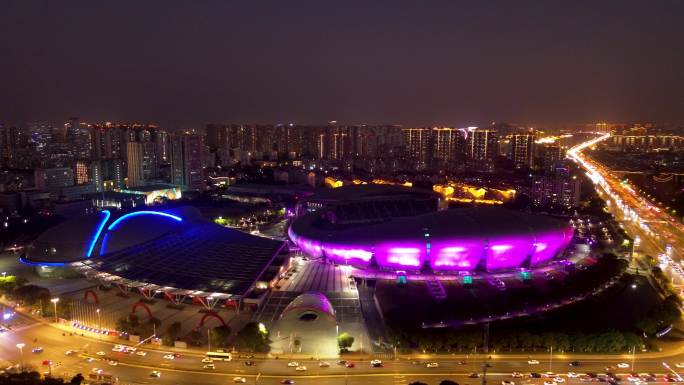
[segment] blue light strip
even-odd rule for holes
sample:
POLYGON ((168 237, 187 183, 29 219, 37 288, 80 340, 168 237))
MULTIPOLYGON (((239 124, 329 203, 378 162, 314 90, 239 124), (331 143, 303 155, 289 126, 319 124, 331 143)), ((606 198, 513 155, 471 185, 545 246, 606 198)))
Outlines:
POLYGON ((33 266, 63 266, 67 265, 67 263, 59 262, 34 262, 26 260, 24 257, 19 257, 19 262, 26 265, 33 266))
POLYGON ((100 213, 106 214, 105 215, 104 219, 100 222, 94 235, 90 242, 90 245, 86 255, 87 258, 90 258, 94 248, 105 226, 111 215, 110 211, 106 210, 104 210, 100 213))
POLYGON ((100 249, 99 255, 103 255, 106 251, 106 249, 110 233, 105 233, 101 244, 100 249))
POLYGON ((116 229, 119 223, 127 219, 135 216, 146 215, 156 215, 170 218, 180 222, 184 219, 175 215, 170 214, 162 212, 154 211, 136 211, 138 212, 133 212, 122 216, 113 222, 108 228, 109 231, 116 229))

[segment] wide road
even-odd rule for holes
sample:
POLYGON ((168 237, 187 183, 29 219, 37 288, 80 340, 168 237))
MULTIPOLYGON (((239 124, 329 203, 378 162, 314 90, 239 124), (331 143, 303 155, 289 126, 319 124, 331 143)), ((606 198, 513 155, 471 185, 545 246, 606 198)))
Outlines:
MULTIPOLYGON (((664 254, 669 254, 673 263, 680 264, 684 259, 684 225, 664 210, 651 203, 647 198, 641 195, 628 184, 622 182, 611 169, 593 159, 585 154, 584 150, 609 138, 610 134, 606 134, 574 147, 568 151, 568 156, 573 159, 585 169, 592 180, 600 197, 605 200, 611 213, 622 225, 627 234, 638 241, 635 251, 655 258, 664 254)), ((684 274, 677 271, 670 266, 665 269, 676 285, 684 285, 684 274)))
MULTIPOLYGON (((254 366, 246 366, 244 359, 230 362, 215 362, 216 370, 202 369, 201 356, 182 356, 173 360, 163 359, 164 352, 142 348, 148 353, 144 356, 112 352, 113 342, 95 340, 79 336, 62 335, 61 331, 49 325, 37 322, 18 314, 13 322, 13 330, 0 334, 0 358, 9 363, 23 363, 34 367, 41 372, 47 372, 50 368, 41 364, 45 360, 53 361, 52 370, 55 375, 70 377, 77 373, 86 375, 96 368, 117 377, 125 384, 232 384, 234 377, 245 377, 248 384, 253 384, 260 373, 258 384, 277 384, 283 379, 292 379, 298 384, 383 384, 402 385, 419 380, 433 385, 444 379, 452 379, 462 384, 478 384, 481 380, 467 377, 470 372, 481 370, 482 363, 481 358, 460 363, 464 358, 410 360, 404 359, 398 361, 386 360, 383 368, 371 368, 368 362, 355 362, 356 367, 348 369, 332 361, 330 368, 320 368, 317 361, 299 359, 299 363, 308 367, 307 372, 299 372, 287 365, 287 359, 255 360, 254 366), (439 362, 439 368, 427 368, 425 362, 439 362), (149 377, 152 370, 159 370, 162 375, 158 378, 149 377), (114 359, 120 363, 116 366, 110 366, 104 358, 114 359), (16 343, 25 343, 23 353, 16 347, 16 343), (42 353, 32 353, 32 348, 43 347, 42 353), (79 350, 76 354, 66 356, 66 350, 79 350), (104 352, 106 356, 98 356, 96 352, 104 352), (91 362, 86 361, 90 357, 96 359, 91 362)), ((505 379, 512 380, 511 373, 515 371, 524 373, 554 371, 570 382, 578 380, 567 378, 567 371, 604 373, 607 366, 615 366, 619 363, 632 364, 629 355, 604 356, 598 355, 569 357, 561 355, 535 354, 539 364, 529 365, 526 356, 508 357, 492 357, 488 380, 498 384, 505 379), (581 365, 575 369, 568 366, 571 360, 581 360, 581 365)), ((663 375, 666 371, 662 364, 665 360, 673 367, 680 361, 684 362, 684 354, 678 352, 674 355, 663 358, 651 355, 647 358, 636 356, 634 371, 659 374, 658 381, 663 383, 663 375)), ((525 379, 524 384, 543 385, 543 379, 525 379)), ((612 372, 624 375, 632 368, 612 368, 612 372)), ((514 379, 520 385, 521 379, 514 379)))

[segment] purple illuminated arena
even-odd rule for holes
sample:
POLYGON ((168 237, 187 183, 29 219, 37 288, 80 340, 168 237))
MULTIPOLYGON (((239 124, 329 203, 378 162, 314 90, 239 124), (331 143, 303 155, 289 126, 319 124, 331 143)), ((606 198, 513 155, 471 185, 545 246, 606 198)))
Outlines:
POLYGON ((474 207, 437 211, 429 211, 415 215, 375 217, 367 215, 340 217, 339 213, 331 215, 331 209, 324 209, 303 215, 294 221, 289 230, 289 236, 304 253, 313 257, 321 257, 342 264, 347 264, 360 268, 375 268, 388 271, 439 272, 475 271, 498 272, 522 268, 532 268, 544 265, 561 256, 573 238, 573 229, 567 221, 547 216, 535 215, 500 208, 482 207, 474 207))

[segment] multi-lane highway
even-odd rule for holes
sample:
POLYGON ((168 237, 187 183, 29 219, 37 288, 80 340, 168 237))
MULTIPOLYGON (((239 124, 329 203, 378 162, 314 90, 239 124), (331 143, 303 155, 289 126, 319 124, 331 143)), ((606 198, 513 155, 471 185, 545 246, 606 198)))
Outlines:
POLYGON ((568 151, 568 156, 574 160, 586 170, 587 174, 594 183, 599 194, 606 202, 611 213, 621 224, 625 230, 636 241, 635 252, 657 258, 662 255, 661 262, 669 261, 665 270, 672 278, 675 284, 684 284, 684 272, 679 265, 684 258, 684 225, 664 209, 658 207, 650 202, 628 184, 623 182, 612 170, 588 156, 584 150, 593 146, 609 138, 611 134, 604 134, 574 147, 568 151))
MULTIPOLYGON (((408 358, 404 357, 399 360, 385 360, 382 368, 372 368, 368 361, 354 361, 355 368, 347 368, 332 360, 329 367, 319 367, 319 361, 308 359, 294 359, 307 367, 307 371, 298 371, 287 365, 290 360, 286 358, 265 360, 255 359, 253 366, 247 366, 244 359, 236 359, 231 362, 215 362, 216 369, 204 369, 201 354, 184 354, 172 360, 162 358, 167 352, 141 347, 147 354, 143 356, 112 351, 116 341, 104 341, 78 336, 63 335, 61 331, 49 325, 17 315, 13 330, 0 334, 0 357, 9 364, 23 363, 34 367, 41 372, 52 370, 53 374, 60 376, 72 376, 76 373, 87 374, 99 369, 118 378, 123 384, 233 384, 236 377, 244 377, 248 384, 276 384, 285 379, 292 379, 298 384, 376 384, 403 385, 419 380, 434 385, 445 379, 452 379, 461 384, 480 384, 480 379, 468 377, 471 372, 481 371, 483 357, 472 359, 465 356, 408 358), (427 362, 437 362, 440 367, 428 368, 427 362), (161 373, 159 378, 150 377, 154 369, 161 373), (52 368, 42 364, 46 359, 52 362, 52 368), (33 354, 32 349, 42 347, 42 352, 33 354), (109 365, 108 360, 118 361, 116 366, 109 365), (21 351, 15 346, 19 343, 25 344, 21 351), (75 350, 74 354, 64 354, 68 350, 75 350)), ((526 375, 532 372, 543 373, 551 370, 566 382, 577 382, 579 378, 568 378, 568 371, 605 373, 605 368, 612 366, 611 371, 625 376, 632 371, 643 373, 655 373, 658 382, 664 382, 663 375, 667 372, 662 363, 667 361, 674 369, 679 361, 684 362, 684 350, 658 354, 636 355, 633 369, 630 355, 593 355, 571 356, 544 353, 492 356, 488 377, 489 382, 500 383, 504 380, 513 380, 519 384, 542 385, 545 379, 513 378, 511 373, 518 372, 526 375), (580 367, 570 367, 569 363, 574 360, 580 361, 580 367), (538 360, 539 364, 528 364, 530 358, 538 360), (629 366, 625 368, 616 367, 621 363, 629 366)))

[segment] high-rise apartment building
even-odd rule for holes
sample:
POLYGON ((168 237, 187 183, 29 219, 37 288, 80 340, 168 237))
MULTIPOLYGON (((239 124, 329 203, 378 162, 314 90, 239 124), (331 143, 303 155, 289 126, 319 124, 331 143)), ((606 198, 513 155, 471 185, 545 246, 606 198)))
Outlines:
POLYGON ((419 168, 425 168, 429 164, 432 159, 433 152, 432 133, 432 128, 403 128, 404 140, 406 151, 408 157, 416 162, 419 168))
POLYGON ((463 158, 465 151, 465 135, 464 130, 460 129, 444 127, 446 128, 443 128, 436 127, 432 129, 432 140, 433 144, 434 158, 443 164, 452 163, 463 158))
POLYGON ((203 154, 204 144, 201 136, 193 133, 185 133, 171 136, 170 140, 171 178, 171 183, 175 185, 180 185, 190 190, 204 190, 205 186, 204 165, 203 154))
POLYGON ((530 133, 526 133, 522 134, 515 134, 511 136, 511 158, 516 168, 530 168, 534 166, 534 159, 535 135, 530 133))
POLYGON ((143 144, 138 142, 128 142, 126 148, 127 146, 127 187, 136 187, 144 185, 144 167, 143 144))
POLYGON ((466 153, 470 160, 479 161, 485 161, 492 162, 499 156, 498 136, 496 131, 487 129, 478 129, 470 131, 468 134, 466 153))

